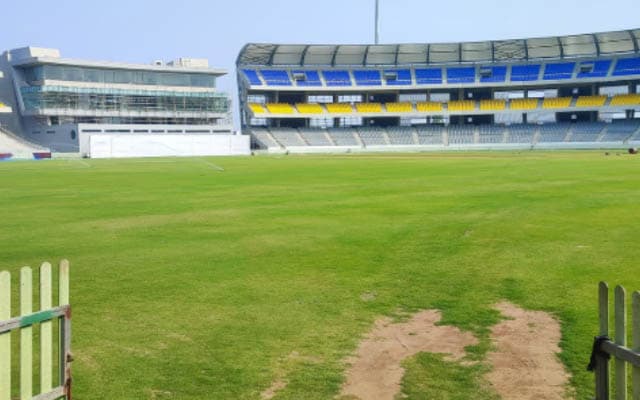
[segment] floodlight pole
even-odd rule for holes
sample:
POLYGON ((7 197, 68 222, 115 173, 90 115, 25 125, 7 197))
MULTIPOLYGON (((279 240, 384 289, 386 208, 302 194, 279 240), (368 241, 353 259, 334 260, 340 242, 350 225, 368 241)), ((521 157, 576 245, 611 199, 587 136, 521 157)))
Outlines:
POLYGON ((379 11, 379 0, 375 0, 375 45, 379 44, 379 16, 380 18, 379 11))

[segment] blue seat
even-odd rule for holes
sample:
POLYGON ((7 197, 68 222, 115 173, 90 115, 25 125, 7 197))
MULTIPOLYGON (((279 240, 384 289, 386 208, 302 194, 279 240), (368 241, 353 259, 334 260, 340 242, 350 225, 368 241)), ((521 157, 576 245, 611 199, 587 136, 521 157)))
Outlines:
POLYGON ((323 70, 322 73, 325 80, 327 86, 352 86, 352 82, 351 77, 348 71, 338 70, 334 71, 330 70, 323 70))
POLYGON ((482 76, 481 74, 480 81, 482 83, 491 83, 502 82, 506 81, 507 67, 505 66, 496 66, 494 67, 483 67, 482 70, 486 69, 491 71, 490 76, 482 76))
POLYGON ((396 79, 387 79, 385 84, 392 86, 409 86, 413 83, 411 74, 411 70, 407 69, 393 69, 391 70, 385 70, 383 74, 395 74, 396 79))
POLYGON ((447 83, 474 83, 476 80, 476 72, 474 67, 458 67, 454 68, 447 68, 447 83))
POLYGON ((382 84, 381 75, 379 70, 354 70, 353 75, 357 86, 381 86, 382 84))
POLYGON ((443 78, 442 69, 415 69, 415 76, 417 85, 432 84, 442 84, 443 78))
POLYGON ((543 78, 545 80, 564 80, 573 78, 573 73, 575 69, 576 63, 572 62, 568 62, 566 63, 550 63, 546 65, 543 78))
POLYGON ((627 59, 619 59, 616 64, 615 68, 613 72, 613 76, 639 75, 640 75, 640 58, 629 58, 627 59))
POLYGON ((580 63, 580 67, 587 66, 592 66, 592 72, 580 72, 576 75, 578 79, 589 78, 598 78, 607 77, 610 68, 613 60, 599 60, 597 61, 584 61, 580 63))
POLYGON ((248 80, 251 85, 257 85, 262 86, 263 84, 261 80, 258 75, 257 71, 253 70, 244 69, 243 72, 245 76, 248 80))
POLYGON ((539 74, 541 69, 541 65, 518 65, 512 66, 511 75, 511 81, 515 82, 532 81, 538 80, 539 74))
POLYGON ((261 70, 262 77, 268 86, 293 86, 289 76, 288 72, 284 70, 261 70))
POLYGON ((315 87, 322 86, 322 84, 319 73, 318 71, 300 70, 295 70, 291 71, 293 75, 299 74, 303 74, 306 78, 302 80, 295 80, 296 86, 309 87, 315 87))

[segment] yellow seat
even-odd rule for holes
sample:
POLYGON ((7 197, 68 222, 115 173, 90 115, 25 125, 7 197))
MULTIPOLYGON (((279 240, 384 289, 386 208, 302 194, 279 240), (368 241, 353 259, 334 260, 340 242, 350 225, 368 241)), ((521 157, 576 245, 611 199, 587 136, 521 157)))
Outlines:
POLYGON ((618 95, 613 97, 610 104, 612 106, 622 106, 639 105, 640 103, 640 95, 638 94, 630 94, 626 95, 618 95))
POLYGON ((510 109, 517 110, 527 110, 536 109, 538 106, 538 99, 526 99, 522 98, 524 99, 512 99, 510 102, 510 109))
POLYGON ((416 109, 420 112, 441 112, 443 109, 443 103, 435 102, 420 102, 416 104, 416 109))
POLYGON ((493 100, 482 100, 480 104, 480 109, 483 110, 504 110, 506 107, 506 101, 502 99, 495 99, 493 100))
POLYGON ((249 107, 251 111, 255 114, 262 114, 267 112, 264 108, 262 104, 254 103, 249 103, 249 107))
POLYGON ((476 109, 476 105, 475 101, 469 100, 458 100, 456 101, 452 101, 448 103, 448 110, 454 112, 472 111, 476 109))
POLYGON ((572 98, 568 97, 563 97, 559 98, 545 98, 543 102, 543 107, 544 109, 567 108, 571 106, 571 104, 572 98))
POLYGON ((266 106, 269 112, 273 114, 294 114, 295 111, 292 105, 285 103, 267 103, 266 106))
POLYGON ((385 106, 387 111, 390 112, 397 112, 401 113, 406 112, 412 112, 413 110, 412 104, 407 102, 402 102, 404 103, 387 103, 385 106))
POLYGON ((353 111, 351 104, 347 103, 333 103, 331 104, 325 104, 326 108, 329 113, 338 114, 352 113, 353 111))
POLYGON ((378 113, 382 112, 382 105, 379 103, 356 103, 356 108, 357 112, 362 113, 378 113))
POLYGON ((304 103, 300 103, 295 105, 299 113, 308 114, 322 114, 324 111, 321 105, 319 104, 309 103, 311 104, 304 103))
POLYGON ((605 103, 607 98, 606 96, 580 96, 577 101, 576 104, 577 107, 599 107, 604 106, 605 103))

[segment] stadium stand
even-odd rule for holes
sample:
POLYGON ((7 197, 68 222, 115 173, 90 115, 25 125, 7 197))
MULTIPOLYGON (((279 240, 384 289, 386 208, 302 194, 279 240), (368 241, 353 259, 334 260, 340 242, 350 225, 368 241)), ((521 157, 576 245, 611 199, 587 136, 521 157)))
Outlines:
POLYGON ((308 146, 301 137, 299 133, 296 129, 288 128, 271 128, 271 133, 276 140, 284 147, 293 147, 308 146))
POLYGON ((516 65, 512 66, 511 71, 511 82, 519 82, 534 81, 538 80, 540 75, 541 65, 537 64, 538 65, 516 65))
POLYGON ((506 107, 506 100, 499 99, 497 100, 481 100, 480 105, 480 109, 484 111, 500 111, 505 109, 506 107))
POLYGON ((357 103, 355 104, 356 108, 357 113, 381 113, 382 111, 382 105, 379 103, 357 103))
POLYGON ((323 70, 322 73, 327 86, 332 86, 336 87, 345 86, 352 86, 352 82, 351 77, 349 71, 343 70, 338 70, 334 71, 328 70, 323 70))
POLYGON ((480 83, 500 83, 506 81, 507 70, 507 66, 495 66, 493 67, 485 67, 480 70, 480 83))
POLYGON ((251 104, 250 102, 249 107, 254 114, 262 114, 267 112, 267 111, 262 104, 252 103, 251 104))
POLYGON ((545 98, 543 101, 543 108, 546 109, 567 108, 571 106, 572 98, 567 98, 564 97, 560 98, 545 98))
POLYGON ((600 107, 604 106, 607 100, 607 96, 580 96, 576 102, 576 107, 600 107))
POLYGON ((413 112, 413 107, 412 103, 405 102, 401 103, 387 103, 385 106, 386 112, 401 113, 413 112))
POLYGON ((627 106, 640 105, 640 95, 636 94, 629 94, 627 95, 618 95, 613 97, 610 103, 611 106, 627 106))
POLYGON ((573 125, 573 132, 571 136, 570 141, 575 142, 597 142, 607 124, 600 122, 580 122, 573 125))
POLYGON ((386 84, 392 86, 409 86, 413 84, 412 74, 410 69, 394 69, 390 70, 385 70, 384 75, 386 80, 386 84))
POLYGON ((561 80, 572 79, 576 64, 572 62, 568 63, 552 63, 546 64, 543 77, 544 80, 561 80))
POLYGON ((254 139, 261 147, 266 148, 281 148, 280 144, 274 139, 270 132, 266 129, 257 128, 253 128, 253 135, 254 139))
POLYGON ((292 75, 297 86, 304 87, 318 87, 322 86, 322 82, 320 78, 320 75, 318 71, 300 70, 293 70, 292 75))
POLYGON ((245 69, 243 72, 245 76, 249 81, 251 85, 263 85, 262 81, 258 75, 257 71, 245 69))
POLYGON ((358 146, 361 144, 356 140, 355 136, 358 133, 353 129, 345 128, 347 129, 337 129, 329 129, 329 133, 334 143, 338 146, 358 146))
POLYGON ((443 110, 443 103, 435 102, 420 102, 416 104, 416 109, 420 112, 439 112, 443 110))
POLYGON ((268 86, 291 86, 292 84, 288 72, 284 70, 261 70, 261 74, 264 81, 268 86))
POLYGON ((388 127, 387 130, 387 135, 389 139, 391 145, 400 145, 404 146, 413 145, 417 144, 415 140, 417 136, 414 127, 388 127))
POLYGON ((410 146, 432 149, 537 148, 592 148, 621 146, 640 137, 638 133, 640 114, 640 52, 637 47, 640 29, 573 36, 471 43, 374 45, 301 45, 289 47, 286 59, 279 59, 281 45, 247 44, 238 58, 238 63, 243 129, 264 128, 280 147, 346 147, 349 152, 372 147, 392 151, 410 146), (264 97, 265 105, 250 103, 251 95, 264 97), (294 131, 282 130, 279 126, 295 127, 294 131))
POLYGON ((327 130, 322 130, 305 128, 301 128, 300 132, 302 136, 310 146, 333 146, 333 143, 329 140, 329 136, 327 130))
POLYGON ((603 142, 623 142, 631 138, 640 128, 640 120, 624 121, 614 121, 606 126, 604 135, 601 140, 603 142))
POLYGON ((476 106, 476 105, 475 101, 467 100, 460 100, 458 101, 452 101, 448 103, 448 110, 451 111, 459 112, 466 111, 471 111, 475 110, 476 106))
POLYGON ((510 102, 510 109, 513 110, 533 110, 537 108, 538 108, 539 99, 512 99, 510 102))
POLYGON ((458 68, 447 68, 447 83, 453 83, 457 84, 462 83, 474 83, 476 79, 476 73, 475 68, 469 67, 462 67, 458 68))
POLYGON ((382 81, 381 76, 379 71, 375 70, 354 70, 353 75, 357 86, 382 86, 382 81))
POLYGON ((357 130, 362 141, 365 146, 382 146, 390 144, 386 138, 386 133, 385 129, 381 128, 373 127, 362 127, 357 130))
POLYGON ((564 142, 568 134, 571 127, 569 123, 562 123, 558 124, 544 124, 539 127, 540 133, 538 142, 551 143, 564 142))
POLYGON ((299 113, 308 114, 320 114, 324 113, 324 109, 323 108, 320 104, 310 103, 311 104, 305 103, 298 103, 295 107, 299 113))
POLYGON ((266 107, 269 112, 273 114, 291 114, 295 113, 295 111, 292 105, 285 103, 268 103, 267 102, 266 107))
POLYGON ((416 69, 415 72, 416 82, 418 85, 425 84, 441 84, 443 81, 442 69, 416 69))
POLYGON ((612 62, 612 60, 599 60, 597 61, 583 61, 580 65, 580 71, 577 75, 577 79, 603 78, 607 76, 609 72, 612 62))
POLYGON ((325 106, 328 112, 334 114, 340 114, 353 113, 353 107, 348 103, 332 103, 330 104, 326 104, 325 106))
POLYGON ((482 125, 478 127, 479 133, 479 143, 484 144, 492 144, 503 143, 505 139, 506 129, 504 126, 494 125, 482 125))
POLYGON ((453 125, 449 126, 448 133, 448 139, 449 145, 471 144, 475 143, 475 126, 471 125, 453 125))
POLYGON ((0 153, 6 155, 3 159, 14 158, 33 158, 34 153, 49 153, 50 149, 28 141, 4 129, 0 128, 0 153))
POLYGON ((615 68, 612 75, 615 76, 623 76, 636 75, 640 74, 640 58, 631 58, 627 59, 619 59, 616 64, 615 68))
POLYGON ((536 134, 538 130, 538 126, 529 124, 515 124, 508 127, 509 133, 507 136, 507 143, 516 144, 533 144, 534 139, 536 134))
POLYGON ((418 139, 418 143, 421 145, 444 145, 443 134, 445 130, 445 126, 435 125, 420 125, 416 127, 416 132, 418 139))

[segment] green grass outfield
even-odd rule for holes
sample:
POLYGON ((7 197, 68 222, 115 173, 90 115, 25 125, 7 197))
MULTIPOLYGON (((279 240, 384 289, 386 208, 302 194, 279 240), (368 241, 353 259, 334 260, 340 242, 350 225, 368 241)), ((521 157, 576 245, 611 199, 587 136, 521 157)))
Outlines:
MULTIPOLYGON (((500 319, 491 305, 504 298, 524 307, 554 312, 563 322, 562 360, 573 375, 577 399, 587 399, 592 391, 592 376, 585 371, 593 336, 597 333, 596 286, 601 279, 640 290, 640 156, 605 156, 603 151, 570 152, 476 153, 124 160, 88 160, 0 163, 0 268, 12 271, 16 287, 19 267, 68 258, 72 265, 74 396, 81 399, 255 399, 279 377, 285 376, 289 384, 275 399, 330 399, 339 392, 344 370, 343 361, 378 316, 429 308, 442 309, 445 322, 473 332, 483 340, 470 354, 481 361, 489 348, 488 329, 500 319)), ((454 366, 445 373, 434 373, 446 365, 439 357, 419 356, 406 362, 408 369, 403 386, 410 399, 494 398, 483 378, 487 368, 454 366)))

